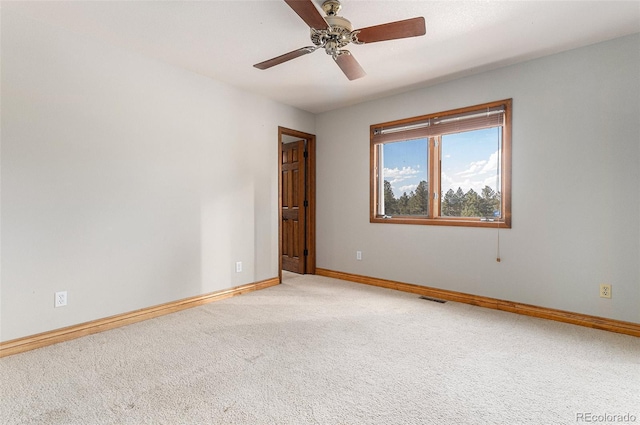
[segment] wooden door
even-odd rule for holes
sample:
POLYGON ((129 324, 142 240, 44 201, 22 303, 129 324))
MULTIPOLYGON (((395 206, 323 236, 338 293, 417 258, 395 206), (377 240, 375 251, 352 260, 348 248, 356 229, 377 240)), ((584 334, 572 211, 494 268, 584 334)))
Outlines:
POLYGON ((282 242, 281 247, 282 269, 301 274, 305 274, 305 252, 306 246, 305 242, 306 228, 305 199, 305 177, 306 173, 305 152, 305 140, 282 144, 281 188, 282 204, 282 242))

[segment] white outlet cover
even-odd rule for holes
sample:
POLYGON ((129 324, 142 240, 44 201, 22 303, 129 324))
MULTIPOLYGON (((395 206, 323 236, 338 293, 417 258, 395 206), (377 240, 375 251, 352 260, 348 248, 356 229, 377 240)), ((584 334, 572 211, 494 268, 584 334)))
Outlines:
POLYGON ((236 272, 238 273, 242 272, 242 262, 238 261, 240 262, 236 262, 236 272))
POLYGON ((59 307, 66 306, 67 304, 67 291, 61 291, 55 293, 54 303, 54 307, 59 307))

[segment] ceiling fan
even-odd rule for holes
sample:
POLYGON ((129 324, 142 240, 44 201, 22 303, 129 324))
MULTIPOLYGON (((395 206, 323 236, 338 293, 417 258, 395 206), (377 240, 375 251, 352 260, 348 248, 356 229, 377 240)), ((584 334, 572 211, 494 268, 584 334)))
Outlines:
POLYGON ((324 48, 327 54, 331 56, 350 81, 366 76, 365 72, 349 50, 343 49, 348 43, 363 44, 425 35, 426 31, 424 18, 420 17, 383 24, 354 30, 350 21, 337 15, 342 6, 338 0, 325 0, 321 6, 327 17, 322 16, 311 0, 284 0, 302 19, 310 27, 313 46, 304 47, 254 65, 254 67, 263 70, 313 52, 318 49, 324 48))

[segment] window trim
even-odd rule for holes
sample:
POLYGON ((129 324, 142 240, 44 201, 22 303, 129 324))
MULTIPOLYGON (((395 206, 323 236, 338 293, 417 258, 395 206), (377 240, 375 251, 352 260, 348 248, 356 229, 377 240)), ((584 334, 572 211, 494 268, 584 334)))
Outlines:
MULTIPOLYGON (((511 228, 511 166, 511 135, 512 99, 497 101, 441 112, 377 124, 370 125, 370 223, 377 223, 433 225, 497 228, 511 228), (502 219, 490 221, 479 218, 457 217, 445 217, 439 215, 442 195, 440 189, 440 157, 436 158, 434 143, 429 143, 428 163, 429 167, 429 180, 430 194, 434 193, 432 188, 437 186, 438 200, 430 199, 430 214, 437 210, 438 215, 430 217, 418 217, 406 216, 386 218, 377 214, 378 194, 377 146, 385 142, 375 141, 376 130, 381 128, 416 124, 434 119, 441 119, 449 116, 491 109, 502 105, 504 109, 504 121, 502 139, 501 170, 501 203, 502 219), (433 168, 437 169, 437 173, 432 172, 433 168)), ((442 136, 434 136, 438 139, 442 136)))

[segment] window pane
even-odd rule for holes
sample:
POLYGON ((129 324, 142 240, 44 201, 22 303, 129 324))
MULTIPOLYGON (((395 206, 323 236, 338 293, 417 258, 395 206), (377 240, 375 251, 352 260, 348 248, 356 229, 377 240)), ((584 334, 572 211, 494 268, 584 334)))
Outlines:
POLYGON ((449 217, 475 217, 500 218, 501 177, 500 162, 502 147, 502 127, 497 127, 446 135, 442 135, 441 160, 441 215, 449 217))
POLYGON ((428 138, 408 140, 380 145, 380 169, 382 170, 379 182, 381 187, 378 193, 383 193, 384 203, 380 208, 379 214, 389 216, 426 216, 428 212, 428 203, 429 199, 427 179, 428 171, 428 138))

